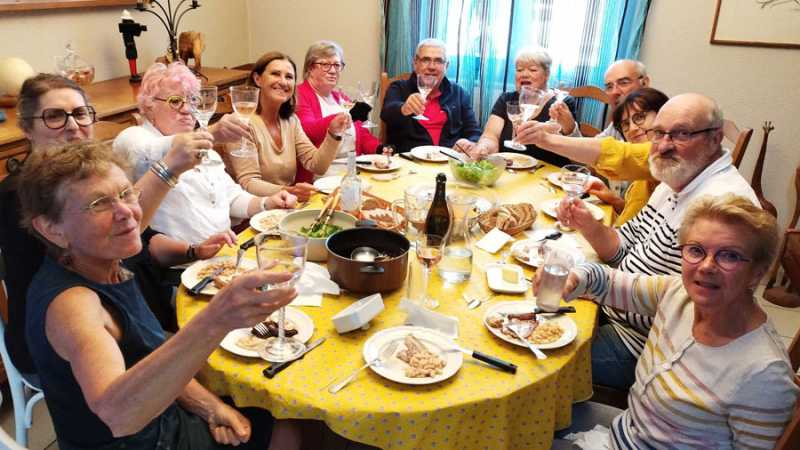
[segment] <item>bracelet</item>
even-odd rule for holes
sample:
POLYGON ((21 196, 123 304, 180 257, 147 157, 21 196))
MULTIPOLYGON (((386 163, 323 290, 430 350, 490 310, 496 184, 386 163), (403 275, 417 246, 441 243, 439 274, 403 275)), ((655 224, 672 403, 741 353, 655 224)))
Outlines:
POLYGON ((197 258, 196 251, 196 247, 194 244, 190 244, 186 252, 186 257, 187 261, 195 261, 197 258))
POLYGON ((160 179, 171 188, 175 187, 178 181, 178 179, 166 166, 163 161, 157 161, 150 166, 150 170, 160 179))
POLYGON ((336 135, 330 132, 330 130, 327 131, 327 132, 329 136, 335 140, 340 141, 342 140, 342 136, 338 135, 336 135))

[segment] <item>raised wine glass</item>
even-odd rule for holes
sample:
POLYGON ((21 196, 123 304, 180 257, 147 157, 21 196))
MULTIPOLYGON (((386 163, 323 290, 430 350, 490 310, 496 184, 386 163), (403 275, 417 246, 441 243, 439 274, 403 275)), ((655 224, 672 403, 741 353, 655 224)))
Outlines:
POLYGON ((430 275, 434 267, 442 258, 444 246, 446 242, 446 237, 439 235, 422 232, 418 234, 416 242, 416 252, 417 258, 421 264, 423 276, 422 283, 423 306, 429 309, 434 309, 439 306, 439 302, 428 295, 428 288, 430 275))
POLYGON ((570 164, 562 167, 560 175, 560 181, 564 190, 566 193, 568 198, 578 198, 583 194, 585 190, 591 175, 589 169, 583 165, 570 164))
MULTIPOLYGON (((292 275, 288 281, 267 285, 262 288, 266 290, 277 288, 293 287, 302 274, 306 262, 307 244, 307 239, 300 236, 294 236, 282 235, 279 240, 270 235, 261 233, 254 238, 259 269, 274 273, 288 273, 292 275)), ((278 336, 267 339, 265 345, 259 352, 260 356, 264 359, 271 362, 283 362, 293 360, 300 356, 305 349, 305 345, 297 340, 285 337, 284 331, 285 317, 285 310, 282 306, 279 310, 278 325, 278 336)))
MULTIPOLYGON (((374 109, 375 100, 377 96, 379 85, 378 81, 368 82, 360 82, 358 84, 358 89, 362 100, 372 108, 374 109)), ((376 123, 371 121, 368 116, 366 121, 362 123, 362 126, 366 128, 374 128, 378 126, 376 123)))
POLYGON ((547 91, 529 86, 523 86, 520 91, 519 98, 519 105, 522 115, 521 122, 525 122, 533 119, 539 115, 543 105, 543 101, 547 91))
MULTIPOLYGON (((550 90, 557 101, 554 103, 563 103, 569 93, 565 83, 561 81, 558 81, 555 87, 550 90)), ((562 128, 559 122, 551 117, 547 123, 548 127, 548 131, 552 134, 556 134, 560 132, 562 128)))
MULTIPOLYGON (((190 96, 189 107, 192 115, 199 125, 200 129, 207 131, 209 122, 216 110, 217 106, 217 99, 218 91, 216 86, 202 86, 199 90, 190 96)), ((201 164, 207 166, 221 164, 222 160, 213 159, 209 157, 208 150, 200 150, 201 160, 201 164)))
MULTIPOLYGON (((256 111, 258 106, 260 88, 257 87, 240 85, 242 86, 232 86, 230 89, 231 99, 233 108, 240 120, 249 126, 251 118, 256 111)), ((229 153, 233 156, 247 158, 254 157, 255 151, 250 151, 248 146, 245 144, 246 138, 242 136, 242 145, 237 149, 233 150, 229 153)))
POLYGON ((522 120, 522 112, 518 101, 506 101, 506 108, 508 117, 511 122, 512 130, 512 139, 504 141, 504 146, 519 151, 523 151, 527 148, 525 146, 516 142, 516 130, 522 120))
MULTIPOLYGON (((418 75, 417 78, 417 85, 419 93, 425 102, 427 101, 427 97, 436 85, 436 77, 427 75, 418 75)), ((430 119, 422 114, 413 116, 414 119, 422 121, 428 120, 430 119)))

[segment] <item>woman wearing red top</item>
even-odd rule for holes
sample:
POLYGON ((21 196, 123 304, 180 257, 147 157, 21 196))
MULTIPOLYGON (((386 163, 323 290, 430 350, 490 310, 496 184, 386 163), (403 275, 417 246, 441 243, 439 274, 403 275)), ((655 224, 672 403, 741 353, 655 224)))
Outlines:
MULTIPOLYGON (((304 82, 297 86, 297 101, 296 114, 300 120, 303 130, 314 145, 319 146, 325 137, 328 124, 339 114, 346 114, 339 104, 339 100, 344 94, 334 90, 338 83, 341 71, 344 69, 343 52, 340 46, 334 42, 322 40, 312 44, 307 51, 303 68, 304 82)), ((379 140, 370 133, 366 128, 362 127, 360 121, 354 121, 352 126, 354 130, 356 151, 358 155, 375 153, 380 144, 379 140)), ((313 181, 313 175, 298 164, 295 183, 313 181)), ((339 151, 344 153, 338 156, 345 156, 347 149, 342 146, 339 151)))

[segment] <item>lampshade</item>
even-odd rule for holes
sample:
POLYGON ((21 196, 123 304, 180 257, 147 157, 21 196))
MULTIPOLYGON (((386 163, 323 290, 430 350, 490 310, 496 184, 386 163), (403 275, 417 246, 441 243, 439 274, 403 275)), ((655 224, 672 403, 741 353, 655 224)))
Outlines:
POLYGON ((36 74, 33 68, 27 62, 20 58, 13 57, 0 58, 0 95, 9 95, 14 96, 18 95, 24 81, 36 74))

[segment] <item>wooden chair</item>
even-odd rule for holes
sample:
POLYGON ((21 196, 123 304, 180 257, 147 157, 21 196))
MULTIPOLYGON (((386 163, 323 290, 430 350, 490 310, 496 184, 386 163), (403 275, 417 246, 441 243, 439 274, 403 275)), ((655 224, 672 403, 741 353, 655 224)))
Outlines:
POLYGON ((733 165, 738 168, 742 161, 746 150, 753 133, 753 128, 745 128, 741 131, 733 121, 725 119, 723 122, 723 133, 725 138, 733 145, 732 152, 733 165))
MULTIPOLYGON (((793 415, 776 444, 773 450, 795 450, 800 448, 800 402, 798 402, 795 407, 793 415)), ((795 383, 800 387, 800 377, 795 376, 795 383)))
MULTIPOLYGON (((579 99, 583 98, 596 100, 606 105, 609 105, 609 98, 605 91, 599 87, 588 85, 584 85, 569 89, 569 95, 574 98, 579 99)), ((600 133, 601 131, 589 123, 581 122, 578 125, 582 135, 586 137, 593 137, 600 133)))
MULTIPOLYGON (((757 159, 751 180, 751 186, 763 209, 767 211, 777 218, 777 210, 773 204, 766 199, 763 193, 762 185, 761 181, 766 152, 769 133, 774 129, 770 121, 765 121, 762 126, 763 132, 762 144, 757 159)), ((796 184, 798 195, 800 195, 800 187, 796 178, 796 184)), ((790 225, 792 228, 794 225, 790 225)))
POLYGON ((800 307, 800 229, 787 229, 784 234, 784 238, 779 258, 773 269, 765 290, 763 296, 765 300, 783 307, 800 307), (781 267, 783 270, 783 275, 779 278, 779 274, 781 267), (781 278, 780 282, 777 281, 781 278))
MULTIPOLYGON (((387 72, 382 72, 380 79, 380 88, 378 105, 379 104, 382 109, 383 107, 386 93, 389 86, 392 82, 399 80, 407 80, 411 77, 411 72, 402 73, 394 78, 389 78, 387 72)), ((382 120, 380 121, 379 138, 380 142, 386 143, 386 123, 382 120)))

